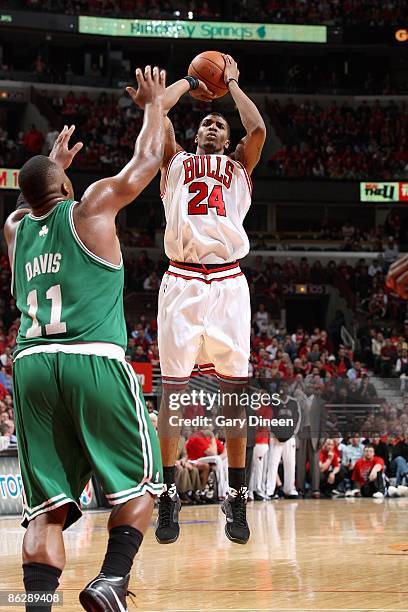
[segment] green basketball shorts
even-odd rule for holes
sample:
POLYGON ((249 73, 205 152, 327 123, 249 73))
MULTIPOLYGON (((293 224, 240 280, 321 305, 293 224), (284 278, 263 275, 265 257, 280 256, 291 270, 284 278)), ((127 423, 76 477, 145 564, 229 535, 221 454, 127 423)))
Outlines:
POLYGON ((154 495, 160 494, 162 489, 162 466, 157 436, 149 417, 139 383, 131 366, 124 361, 96 355, 40 352, 16 358, 13 369, 14 403, 19 456, 23 486, 23 527, 38 515, 70 503, 65 529, 80 517, 79 497, 92 474, 96 475, 111 505, 117 505, 148 492, 154 495))

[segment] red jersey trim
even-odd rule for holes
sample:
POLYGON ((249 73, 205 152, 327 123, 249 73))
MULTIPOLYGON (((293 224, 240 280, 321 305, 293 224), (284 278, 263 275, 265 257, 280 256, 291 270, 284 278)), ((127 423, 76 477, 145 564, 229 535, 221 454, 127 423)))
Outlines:
POLYGON ((251 196, 252 194, 253 184, 251 178, 243 164, 237 160, 235 160, 238 165, 243 169, 244 173, 248 186, 250 194, 251 196))
POLYGON ((205 268, 205 264, 199 264, 203 266, 202 270, 188 265, 181 262, 176 262, 171 259, 170 265, 180 269, 187 270, 202 274, 210 274, 219 272, 229 270, 236 268, 240 268, 238 262, 233 262, 224 265, 220 264, 220 267, 208 269, 209 268, 205 268))
POLYGON ((210 279, 210 280, 199 278, 201 277, 188 276, 168 271, 164 273, 172 276, 182 278, 186 280, 198 280, 207 284, 211 284, 212 282, 216 282, 235 278, 244 274, 243 273, 242 271, 236 274, 219 278, 210 279))
POLYGON ((244 382, 248 381, 248 375, 243 377, 232 376, 228 376, 220 373, 216 371, 217 378, 218 377, 222 379, 225 379, 230 382, 234 382, 235 381, 240 382, 244 382))

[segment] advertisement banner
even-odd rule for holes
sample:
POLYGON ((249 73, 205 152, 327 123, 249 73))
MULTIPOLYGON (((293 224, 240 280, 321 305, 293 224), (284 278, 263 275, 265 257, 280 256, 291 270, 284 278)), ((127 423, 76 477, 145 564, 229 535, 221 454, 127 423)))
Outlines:
POLYGON ((19 189, 18 185, 18 181, 19 169, 10 169, 0 168, 0 189, 10 189, 17 190, 19 189))
POLYGON ((226 40, 241 40, 258 42, 327 43, 327 27, 323 26, 249 23, 222 22, 153 20, 139 19, 123 19, 79 16, 79 33, 109 36, 138 37, 138 38, 155 37, 177 39, 226 40))
POLYGON ((142 386, 143 393, 152 393, 152 365, 149 363, 130 362, 142 386))
POLYGON ((78 32, 78 17, 75 15, 67 15, 55 13, 37 12, 25 10, 9 10, 3 9, 0 13, 0 27, 12 27, 47 30, 52 31, 78 32))
POLYGON ((399 182, 360 182, 360 200, 363 202, 380 202, 387 203, 399 201, 399 182))
MULTIPOLYGON (((0 456, 0 515, 22 515, 22 491, 23 487, 17 455, 8 455, 0 456)), ((86 509, 98 508, 98 505, 92 481, 90 480, 86 486, 80 498, 81 508, 86 509)))
POLYGON ((399 200, 402 201, 408 201, 408 182, 400 182, 399 185, 399 200))

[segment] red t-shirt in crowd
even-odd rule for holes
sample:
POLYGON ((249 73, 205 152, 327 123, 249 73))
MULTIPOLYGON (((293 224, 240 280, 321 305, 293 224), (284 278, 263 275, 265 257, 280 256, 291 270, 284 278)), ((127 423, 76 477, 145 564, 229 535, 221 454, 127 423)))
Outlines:
MULTIPOLYGON (((209 447, 211 443, 211 438, 203 436, 202 434, 195 434, 189 438, 186 444, 186 449, 189 460, 196 460, 200 458, 205 456, 205 452, 209 447)), ((224 449, 224 445, 216 437, 217 450, 217 454, 221 454, 224 449)))
MULTIPOLYGON (((340 463, 339 459, 339 455, 335 449, 333 452, 333 457, 330 464, 329 468, 332 467, 333 469, 339 467, 340 463)), ((320 451, 320 462, 324 463, 327 461, 328 457, 328 452, 324 449, 320 451)))
POLYGON ((359 483, 361 486, 367 482, 369 474, 376 464, 380 464, 383 470, 384 468, 384 462, 382 458, 376 456, 375 455, 371 461, 366 460, 362 458, 356 461, 353 471, 352 476, 352 480, 359 483))

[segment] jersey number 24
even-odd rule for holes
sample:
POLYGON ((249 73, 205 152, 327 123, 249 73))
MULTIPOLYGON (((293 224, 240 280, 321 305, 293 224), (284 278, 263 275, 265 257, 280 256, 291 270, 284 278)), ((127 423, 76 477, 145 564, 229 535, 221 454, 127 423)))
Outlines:
POLYGON ((222 185, 215 185, 208 196, 208 185, 204 182, 192 182, 189 187, 189 194, 196 194, 188 203, 188 215, 208 215, 208 208, 215 208, 218 216, 226 217, 226 210, 223 198, 222 185), (207 203, 203 201, 207 199, 207 203))

